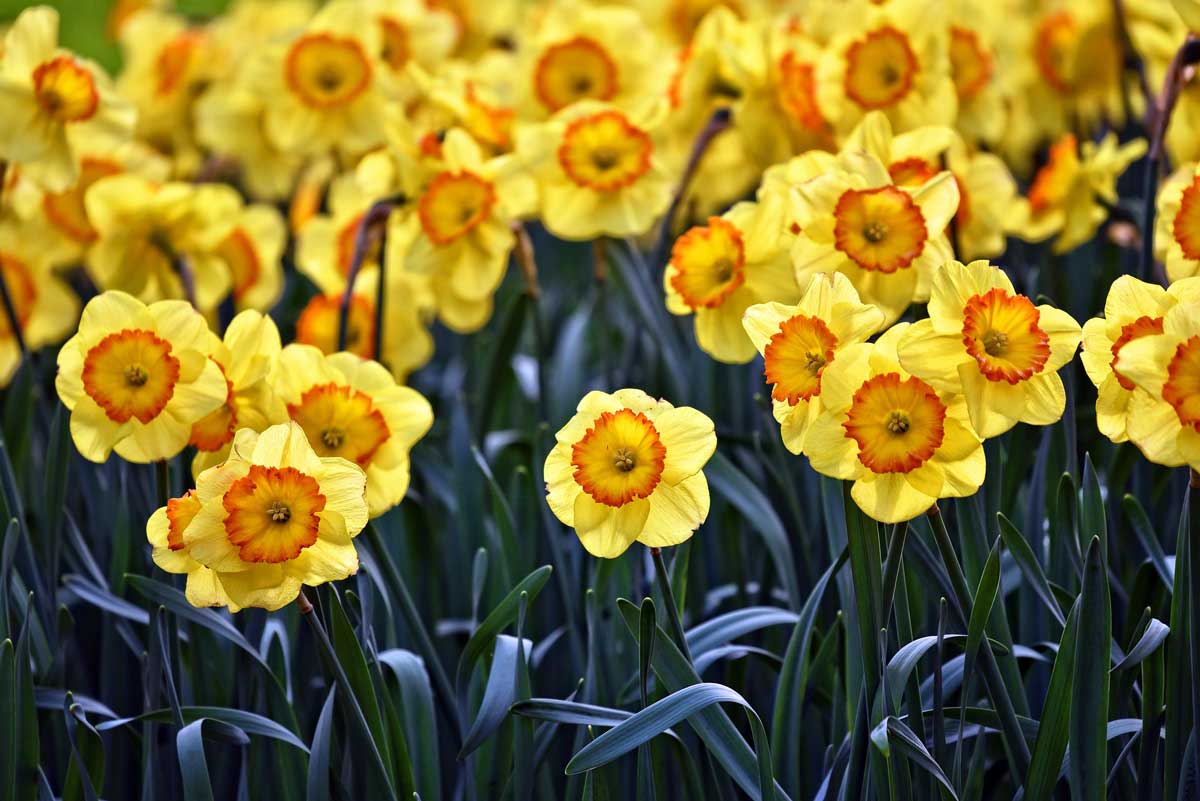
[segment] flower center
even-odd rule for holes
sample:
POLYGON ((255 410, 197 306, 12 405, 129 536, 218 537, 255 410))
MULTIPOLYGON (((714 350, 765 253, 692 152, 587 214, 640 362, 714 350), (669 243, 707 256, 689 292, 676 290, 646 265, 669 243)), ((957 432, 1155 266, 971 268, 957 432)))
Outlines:
POLYGON ((849 47, 846 54, 847 66, 844 81, 846 95, 864 109, 886 108, 906 96, 911 89, 919 69, 919 64, 906 35, 890 25, 869 33, 849 47))
POLYGON ((157 417, 173 396, 180 369, 179 360, 171 353, 171 344, 150 331, 139 329, 125 329, 105 337, 87 352, 81 377, 85 391, 104 411, 112 421, 123 423, 135 418, 144 425, 157 417))
POLYGON ((730 294, 744 283, 744 246, 741 232, 734 225, 719 217, 710 217, 707 226, 697 226, 680 237, 673 247, 670 264, 675 269, 670 278, 671 286, 691 308, 714 308, 720 306, 730 294))
MULTIPOLYGON (((315 295, 301 311, 296 323, 296 342, 315 346, 328 355, 337 351, 338 328, 340 323, 341 295, 315 295)), ((357 293, 352 295, 346 326, 345 350, 366 358, 374 358, 375 317, 374 304, 369 297, 357 293)))
POLYGON ((556 111, 582 99, 611 100, 618 92, 617 66, 603 46, 591 38, 582 35, 547 47, 536 63, 533 74, 534 90, 541 103, 550 111, 556 111))
POLYGON ((311 444, 320 456, 339 456, 366 467, 380 447, 390 438, 390 431, 381 412, 375 405, 370 396, 349 386, 327 383, 310 387, 301 397, 299 402, 288 405, 288 415, 303 428, 311 444))
POLYGON ((911 426, 910 418, 902 411, 895 410, 889 413, 886 423, 887 430, 893 434, 903 434, 908 432, 911 426))
POLYGON ((1164 321, 1162 317, 1143 316, 1123 326, 1120 334, 1111 347, 1112 358, 1110 362, 1110 366, 1120 385, 1128 391, 1132 391, 1136 385, 1115 368, 1122 348, 1130 342, 1141 337, 1163 333, 1164 327, 1164 321))
POLYGON ((836 247, 863 269, 891 273, 909 266, 924 249, 927 235, 923 214, 907 193, 893 185, 869 190, 846 190, 840 198, 834 210, 836 247))
POLYGON ((1196 335, 1178 345, 1167 370, 1168 379, 1164 384, 1161 397, 1174 408, 1181 424, 1200 431, 1200 335, 1196 335))
POLYGON ((273 522, 278 523, 285 523, 289 521, 291 517, 291 512, 287 505, 280 501, 275 499, 268 507, 268 512, 273 522))
POLYGON ((423 229, 432 242, 439 245, 446 245, 464 236, 489 217, 496 202, 495 190, 492 183, 473 173, 466 171, 454 172, 444 172, 435 177, 422 195, 418 204, 418 214, 423 229))
POLYGON ((974 31, 953 25, 950 30, 949 54, 953 79, 958 97, 963 100, 969 100, 978 95, 989 83, 993 75, 994 65, 991 54, 983 45, 974 31))
POLYGON ((1039 327, 1040 313, 1028 298, 1022 295, 1013 295, 1001 288, 994 288, 983 294, 972 296, 965 305, 962 338, 967 353, 975 359, 983 375, 990 381, 1004 381, 1015 384, 1041 372, 1050 355, 1049 336, 1039 327))
POLYGON ((320 33, 302 36, 289 49, 284 66, 286 82, 290 89, 300 100, 311 108, 322 109, 343 106, 353 101, 367 89, 372 79, 372 68, 361 45, 356 39, 320 33))
POLYGON ((632 184, 649 170, 653 146, 648 134, 628 121, 622 113, 615 111, 603 111, 574 120, 567 126, 556 156, 568 178, 580 186, 605 192, 614 191, 632 184))
POLYGON ((825 121, 820 111, 816 95, 816 78, 815 69, 812 64, 800 62, 794 52, 787 52, 780 60, 778 94, 780 105, 801 128, 818 131, 825 129, 825 121))
POLYGON ((1066 134, 1051 147, 1047 163, 1037 172, 1028 194, 1030 205, 1035 213, 1039 213, 1062 204, 1066 199, 1079 173, 1079 161, 1077 153, 1077 140, 1073 134, 1066 134))
POLYGON ((864 382, 855 393, 843 427, 847 435, 858 443, 860 462, 875 473, 907 473, 919 467, 931 458, 943 440, 946 408, 931 386, 916 377, 902 379, 898 373, 876 375, 864 382))
POLYGON ((321 514, 327 502, 314 478, 292 467, 276 468, 252 464, 247 475, 233 482, 223 496, 222 503, 226 512, 224 526, 228 540, 239 549, 239 556, 244 562, 277 564, 295 559, 303 550, 317 542, 321 514))
POLYGON ((658 484, 665 465, 666 450, 652 422, 643 414, 626 409, 602 413, 572 449, 572 461, 576 483, 598 503, 618 507, 637 499, 648 497, 658 484))
POLYGON ((69 55, 62 55, 40 64, 33 71, 32 76, 35 98, 45 113, 59 123, 79 122, 89 119, 96 113, 99 102, 99 95, 91 72, 69 55))
POLYGON ((764 349, 764 374, 767 382, 773 384, 772 399, 794 405, 820 394, 821 374, 825 366, 834 359, 837 338, 822 320, 814 316, 796 315, 784 321, 764 349))
POLYGON ((1200 260, 1200 177, 1196 177, 1191 184, 1184 189, 1181 198, 1180 207, 1172 223, 1172 233, 1175 240, 1179 245, 1185 257, 1192 260, 1200 260))

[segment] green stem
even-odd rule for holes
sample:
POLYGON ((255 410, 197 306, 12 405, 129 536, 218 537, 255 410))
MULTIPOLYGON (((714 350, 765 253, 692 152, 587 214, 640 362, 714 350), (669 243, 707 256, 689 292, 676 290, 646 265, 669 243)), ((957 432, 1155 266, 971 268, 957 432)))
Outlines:
POLYGON ((168 460, 159 460, 155 462, 156 487, 158 503, 160 507, 166 506, 171 496, 170 485, 170 469, 168 460))
POLYGON ((655 579, 667 607, 673 633, 680 647, 682 653, 689 663, 694 663, 687 641, 678 606, 675 601, 669 575, 660 548, 650 547, 650 551, 655 568, 655 579))
MULTIPOLYGON (((1010 757, 1014 762, 1013 774, 1017 781, 1027 775, 1030 762, 1030 752, 989 640, 984 636, 980 645, 980 661, 987 692, 1000 720, 1003 738, 1010 757)), ((950 579, 955 601, 954 607, 965 630, 967 625, 972 602, 972 596, 942 515, 936 504, 926 513, 939 551, 950 579)))
MULTIPOLYGON (((1200 472, 1193 469, 1190 473, 1190 483, 1188 497, 1188 577, 1190 584, 1190 608, 1188 616, 1191 674, 1195 678, 1200 670, 1200 592, 1200 472)), ((1200 743, 1200 683, 1191 680, 1192 736, 1196 743, 1200 743)))

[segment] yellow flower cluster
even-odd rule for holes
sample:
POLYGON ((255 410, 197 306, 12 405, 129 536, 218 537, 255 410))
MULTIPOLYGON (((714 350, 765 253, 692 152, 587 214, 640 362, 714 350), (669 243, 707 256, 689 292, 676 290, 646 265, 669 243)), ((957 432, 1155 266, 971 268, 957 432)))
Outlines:
POLYGON ((221 338, 212 332, 202 314, 185 301, 163 300, 148 305, 123 292, 109 290, 85 306, 78 331, 59 351, 56 388, 70 415, 70 431, 78 451, 89 460, 104 462, 112 451, 132 462, 168 461, 189 446, 195 450, 192 470, 197 487, 158 511, 147 524, 157 563, 168 571, 188 574, 187 597, 196 605, 259 606, 275 609, 295 598, 301 583, 313 584, 353 574, 358 562, 350 542, 370 517, 381 515, 403 499, 409 483, 409 450, 432 426, 431 406, 416 390, 400 385, 382 365, 347 352, 326 356, 313 346, 296 343, 283 347, 273 320, 252 309, 237 314, 221 338))

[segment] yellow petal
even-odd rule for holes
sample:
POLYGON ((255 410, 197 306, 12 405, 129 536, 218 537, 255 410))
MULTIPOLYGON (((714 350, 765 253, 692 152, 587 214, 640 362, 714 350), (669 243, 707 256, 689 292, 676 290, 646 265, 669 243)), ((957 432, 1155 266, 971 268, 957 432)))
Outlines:
MULTIPOLYGON (((340 457, 322 457, 318 469, 314 475, 320 486, 320 491, 326 498, 326 509, 336 513, 340 516, 350 537, 356 536, 364 527, 368 519, 368 510, 366 502, 366 475, 358 465, 340 457)), ((303 430, 297 425, 292 423, 300 432, 299 436, 303 438, 303 430)), ((308 448, 307 439, 304 443, 308 448)))
POLYGON ((912 324, 903 335, 897 345, 898 360, 907 372, 928 382, 938 390, 954 392, 962 391, 958 375, 958 365, 972 359, 965 351, 961 335, 936 332, 932 319, 924 319, 912 324))
POLYGON ((674 407, 653 414, 652 421, 666 450, 665 464, 661 479, 665 484, 674 485, 699 472, 712 456, 716 447, 716 438, 713 420, 691 407, 674 407))
POLYGON ((885 523, 897 523, 909 520, 927 511, 937 499, 924 494, 913 488, 906 480, 903 474, 892 473, 873 476, 872 480, 862 479, 854 482, 851 491, 852 498, 867 515, 875 520, 885 523))
POLYGON ((1066 312, 1048 305, 1037 306, 1039 313, 1038 324, 1049 337, 1050 355, 1043 371, 1056 371, 1072 360, 1081 338, 1081 329, 1078 323, 1066 312))
POLYGON ((664 547, 678 544, 690 538, 707 517, 710 504, 708 483, 703 473, 698 473, 675 485, 660 484, 649 498, 650 512, 637 540, 648 547, 664 547))
POLYGON ((650 503, 648 499, 640 499, 616 508, 597 503, 586 493, 580 493, 575 502, 574 515, 576 533, 587 551, 595 556, 603 558, 615 558, 623 553, 640 535, 650 512, 650 503))

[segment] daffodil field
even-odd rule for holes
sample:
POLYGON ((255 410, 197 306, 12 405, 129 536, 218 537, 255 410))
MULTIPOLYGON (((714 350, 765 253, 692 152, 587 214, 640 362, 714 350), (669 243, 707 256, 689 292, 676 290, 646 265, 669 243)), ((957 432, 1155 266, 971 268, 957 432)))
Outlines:
POLYGON ((1200 800, 1200 0, 64 0, 0 3, 0 801, 1180 801, 1200 800))

